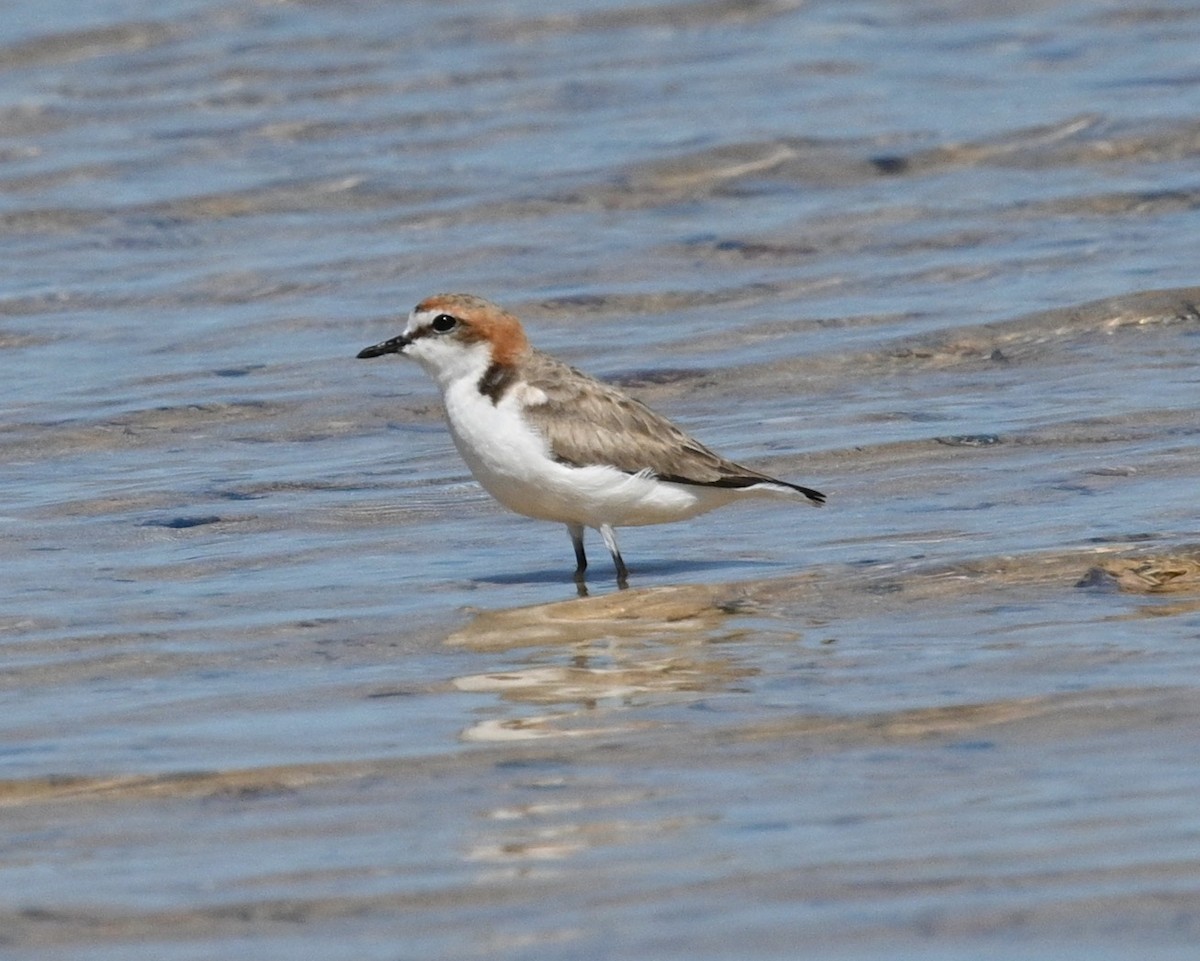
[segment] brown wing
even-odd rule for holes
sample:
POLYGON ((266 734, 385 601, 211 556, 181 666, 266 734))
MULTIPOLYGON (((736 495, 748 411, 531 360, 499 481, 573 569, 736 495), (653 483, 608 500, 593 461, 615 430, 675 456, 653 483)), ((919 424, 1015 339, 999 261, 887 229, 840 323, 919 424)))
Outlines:
POLYGON ((638 401, 538 351, 533 351, 526 368, 528 384, 544 393, 546 401, 526 408, 526 416, 547 439, 553 456, 561 462, 575 467, 608 464, 633 474, 647 469, 661 479, 683 484, 739 488, 766 482, 795 490, 819 504, 825 498, 818 492, 782 481, 744 467, 723 458, 638 401))

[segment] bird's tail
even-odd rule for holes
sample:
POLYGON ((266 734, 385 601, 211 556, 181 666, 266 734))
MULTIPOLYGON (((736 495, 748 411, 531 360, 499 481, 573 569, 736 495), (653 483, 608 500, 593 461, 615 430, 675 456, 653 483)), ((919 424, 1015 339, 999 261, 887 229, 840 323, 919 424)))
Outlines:
POLYGON ((798 493, 804 496, 813 506, 824 506, 826 499, 825 495, 817 490, 783 481, 771 479, 767 480, 759 480, 745 485, 741 488, 748 491, 760 490, 776 492, 791 495, 798 493))
POLYGON ((826 499, 824 494, 817 490, 779 480, 768 475, 748 472, 724 474, 716 479, 700 481, 692 478, 660 473, 655 475, 659 480, 693 486, 730 489, 752 493, 756 492, 784 494, 790 496, 799 493, 815 506, 823 505, 826 499))

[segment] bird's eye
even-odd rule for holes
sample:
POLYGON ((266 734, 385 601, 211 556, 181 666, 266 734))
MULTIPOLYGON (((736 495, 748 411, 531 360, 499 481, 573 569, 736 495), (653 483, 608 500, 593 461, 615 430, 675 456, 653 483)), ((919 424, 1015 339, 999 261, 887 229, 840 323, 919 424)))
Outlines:
POLYGON ((431 324, 432 330, 438 333, 446 333, 454 329, 458 325, 458 320, 454 316, 447 314, 440 314, 434 318, 431 324))

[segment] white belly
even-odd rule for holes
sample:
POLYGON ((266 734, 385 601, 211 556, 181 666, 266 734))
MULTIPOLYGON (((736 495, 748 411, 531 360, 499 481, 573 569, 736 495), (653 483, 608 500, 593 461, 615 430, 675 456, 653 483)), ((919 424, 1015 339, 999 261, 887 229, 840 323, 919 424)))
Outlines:
POLYGON ((497 406, 479 394, 473 383, 451 385, 443 397, 453 440, 475 478, 494 498, 514 512, 539 519, 597 527, 604 523, 615 527, 662 523, 686 519, 729 502, 737 493, 718 489, 665 483, 641 474, 631 475, 611 467, 595 466, 576 468, 560 464, 551 457, 545 440, 528 426, 519 415, 519 389, 508 392, 497 406))

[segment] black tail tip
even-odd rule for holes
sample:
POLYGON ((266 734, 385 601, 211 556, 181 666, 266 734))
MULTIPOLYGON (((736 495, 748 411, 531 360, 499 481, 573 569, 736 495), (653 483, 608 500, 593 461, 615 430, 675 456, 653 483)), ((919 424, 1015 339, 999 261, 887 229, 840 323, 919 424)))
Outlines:
POLYGON ((796 489, 803 494, 816 506, 823 506, 826 501, 826 497, 822 492, 809 488, 797 486, 796 489))

